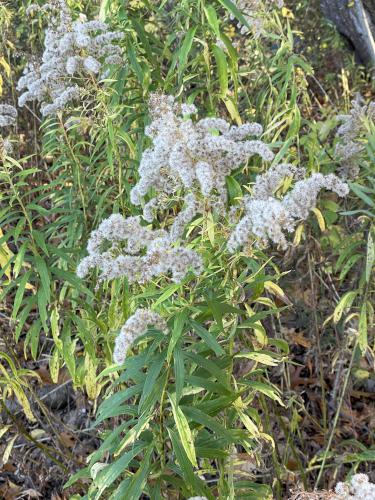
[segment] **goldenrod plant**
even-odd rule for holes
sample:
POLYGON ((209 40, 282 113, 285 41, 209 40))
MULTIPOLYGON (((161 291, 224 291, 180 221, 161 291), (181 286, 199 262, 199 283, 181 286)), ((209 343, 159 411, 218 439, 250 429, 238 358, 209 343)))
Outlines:
POLYGON ((323 41, 317 59, 324 61, 327 36, 336 50, 347 53, 344 68, 321 80, 315 59, 307 49, 310 17, 299 24, 301 8, 311 9, 307 2, 206 0, 148 0, 85 2, 77 0, 17 1, 13 4, 0 2, 0 26, 4 34, 0 44, 0 263, 1 267, 0 414, 0 455, 7 481, 0 485, 0 496, 34 490, 42 498, 101 499, 258 499, 357 498, 373 494, 375 449, 369 433, 373 404, 370 397, 374 376, 373 322, 374 266, 374 106, 365 70, 357 67, 336 33, 315 13, 316 30, 323 41), (30 477, 31 484, 19 485, 21 477, 30 477))

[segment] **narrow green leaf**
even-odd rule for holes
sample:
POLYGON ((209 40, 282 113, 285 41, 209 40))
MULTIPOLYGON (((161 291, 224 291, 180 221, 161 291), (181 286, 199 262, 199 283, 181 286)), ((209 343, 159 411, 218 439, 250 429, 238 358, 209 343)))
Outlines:
POLYGON ((352 253, 354 250, 363 245, 363 241, 356 241, 352 243, 351 243, 344 248, 340 248, 340 253, 338 256, 335 266, 335 270, 338 271, 346 260, 352 253))
POLYGON ((42 287, 38 290, 37 295, 37 299, 39 315, 42 322, 43 327, 46 333, 48 332, 48 327, 47 323, 48 315, 47 310, 48 304, 48 300, 47 296, 43 287, 42 287))
POLYGON ((183 330, 187 317, 189 313, 188 309, 185 309, 177 314, 174 319, 173 327, 168 347, 167 358, 168 363, 170 362, 173 351, 177 343, 183 332, 183 330))
POLYGON ((211 392, 215 395, 215 393, 225 395, 231 394, 231 391, 230 391, 222 385, 216 381, 213 381, 206 378, 200 377, 194 375, 190 375, 186 377, 186 383, 194 387, 199 387, 211 392))
POLYGON ((178 405, 180 399, 182 395, 182 391, 184 386, 185 373, 185 369, 183 355, 181 348, 177 347, 174 351, 174 371, 175 381, 176 401, 178 405))
POLYGON ((217 38, 220 38, 220 35, 219 24, 217 16, 216 11, 212 5, 208 5, 210 6, 204 7, 204 11, 209 24, 213 30, 217 38))
POLYGON ((226 56, 224 52, 221 48, 216 45, 215 44, 212 48, 213 53, 216 61, 220 88, 222 97, 226 96, 228 92, 228 68, 226 56))
POLYGON ((249 24, 243 15, 233 2, 230 0, 219 0, 222 5, 235 17, 239 20, 242 25, 247 27, 250 31, 252 29, 251 28, 249 24))
POLYGON ((267 311, 261 311, 252 315, 249 319, 243 322, 237 326, 237 329, 252 327, 257 321, 261 320, 270 315, 278 313, 288 308, 287 307, 287 306, 283 307, 266 310, 267 311))
POLYGON ((13 306, 12 314, 11 315, 12 319, 15 319, 17 316, 17 314, 22 303, 23 298, 26 285, 30 278, 32 271, 28 270, 21 279, 19 283, 17 291, 14 299, 13 306))
POLYGON ((143 413, 144 409, 144 404, 154 387, 154 385, 159 375, 164 364, 165 358, 165 352, 160 354, 156 360, 151 364, 150 364, 144 385, 141 398, 139 402, 139 413, 143 413))
POLYGON ((349 185, 352 191, 368 205, 372 207, 373 208, 375 208, 375 203, 372 198, 365 193, 364 190, 363 186, 360 185, 356 183, 350 182, 349 181, 349 185))
POLYGON ((128 465, 133 458, 141 452, 147 446, 143 443, 133 446, 132 449, 125 453, 117 460, 111 464, 107 465, 103 470, 98 473, 95 479, 95 483, 99 486, 95 497, 97 500, 101 495, 121 474, 125 472, 128 465))
POLYGON ((175 395, 170 394, 169 398, 171 405, 173 415, 180 438, 186 454, 193 466, 197 467, 197 462, 196 457, 193 437, 187 420, 184 414, 179 406, 177 405, 175 395))
POLYGON ((281 148, 275 156, 272 162, 271 166, 277 165, 285 156, 289 151, 291 145, 295 139, 294 137, 290 137, 290 138, 286 140, 283 144, 281 148))
POLYGON ((154 308, 166 301, 166 300, 178 290, 181 288, 182 284, 180 283, 175 283, 166 287, 164 292, 161 295, 155 302, 153 305, 154 308))
POLYGON ((235 201, 237 199, 241 199, 243 196, 242 190, 240 185, 237 181, 233 176, 226 176, 226 181, 229 197, 231 201, 235 201))
POLYGON ((17 254, 14 262, 13 273, 14 278, 17 278, 22 267, 24 263, 26 251, 28 248, 29 242, 25 242, 27 243, 22 244, 17 254))
POLYGON ((364 257, 363 255, 359 254, 353 254, 347 261, 343 267, 340 273, 339 278, 340 281, 344 280, 344 279, 349 272, 355 265, 358 261, 364 257))
MULTIPOLYGON (((133 499, 135 500, 141 498, 143 488, 146 482, 147 477, 150 471, 150 459, 154 446, 152 442, 148 447, 140 463, 140 466, 136 473, 133 475, 129 484, 125 491, 126 495, 126 499, 132 500, 133 499)), ((116 499, 121 498, 116 495, 116 499)))
POLYGON ((258 381, 249 381, 245 380, 242 382, 256 391, 258 391, 272 399, 276 401, 282 406, 285 406, 280 398, 279 390, 275 387, 273 387, 268 384, 263 383, 258 381))
POLYGON ((229 384, 225 372, 213 361, 191 352, 185 352, 184 355, 186 359, 189 359, 198 365, 206 371, 210 373, 225 387, 229 388, 229 384))
POLYGON ((359 320, 359 325, 358 330, 359 336, 358 340, 360 348, 363 355, 366 351, 368 344, 367 320, 367 310, 366 303, 364 303, 361 308, 359 320))
POLYGON ((333 320, 336 324, 337 323, 339 322, 341 318, 343 313, 348 309, 350 308, 354 300, 358 293, 358 291, 349 291, 342 296, 339 302, 336 306, 333 315, 333 320))
POLYGON ((42 292, 45 297, 46 303, 49 303, 50 299, 50 277, 47 265, 44 259, 38 255, 34 257, 36 268, 41 280, 41 286, 38 292, 42 292))
POLYGON ((177 432, 169 428, 167 428, 168 433, 172 442, 173 450, 175 454, 182 473, 186 483, 190 488, 191 494, 200 494, 206 496, 210 500, 214 500, 214 497, 203 481, 199 477, 195 475, 190 460, 189 460, 183 447, 179 440, 177 432))
POLYGON ((191 319, 190 323, 192 327, 193 327, 195 331, 202 339, 207 346, 219 356, 224 355, 225 353, 224 349, 222 348, 216 340, 212 333, 208 332, 204 327, 195 321, 191 319))
POLYGON ((184 40, 180 49, 178 52, 178 75, 180 80, 183 72, 185 68, 187 61, 188 55, 192 47, 194 37, 197 27, 193 27, 188 30, 185 36, 184 40))
POLYGON ((229 443, 233 443, 235 440, 233 434, 216 420, 199 409, 195 407, 182 406, 183 411, 189 418, 203 426, 208 428, 212 430, 218 437, 223 438, 229 443))

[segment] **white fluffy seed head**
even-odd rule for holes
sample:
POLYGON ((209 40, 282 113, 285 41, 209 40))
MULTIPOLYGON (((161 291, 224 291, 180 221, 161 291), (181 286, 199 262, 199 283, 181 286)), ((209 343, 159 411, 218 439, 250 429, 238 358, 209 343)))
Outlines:
POLYGON ((153 146, 144 151, 139 168, 140 179, 131 192, 131 202, 140 205, 142 198, 152 190, 156 196, 169 195, 181 189, 194 194, 196 198, 204 197, 212 207, 218 206, 222 207, 227 198, 225 178, 235 169, 245 163, 254 155, 258 155, 265 160, 272 160, 274 156, 271 150, 260 140, 251 137, 258 137, 262 132, 262 127, 254 122, 237 126, 232 126, 222 118, 210 117, 195 121, 185 116, 196 113, 196 106, 176 103, 172 96, 153 94, 150 99, 149 107, 152 120, 144 133, 153 140, 153 146))
POLYGON ((360 173, 359 163, 361 154, 365 149, 364 144, 362 139, 368 134, 367 125, 367 121, 375 122, 375 100, 366 104, 359 93, 352 102, 352 107, 348 115, 340 115, 336 118, 342 123, 337 130, 336 136, 338 141, 335 148, 335 154, 340 163, 340 167, 339 172, 342 177, 351 179, 355 179, 360 173))
POLYGON ((13 106, 6 104, 0 104, 0 127, 5 127, 13 125, 16 123, 17 115, 17 110, 13 106))
POLYGON ((325 175, 318 173, 313 173, 309 178, 301 179, 305 172, 304 169, 299 169, 288 164, 281 164, 273 167, 263 175, 257 176, 252 195, 244 199, 245 215, 235 228, 228 241, 228 250, 232 252, 245 245, 254 237, 264 245, 273 243, 284 249, 289 245, 285 233, 293 232, 299 221, 307 219, 312 209, 316 207, 318 195, 323 188, 335 192, 338 196, 343 197, 347 195, 349 191, 348 185, 333 174, 325 175), (294 186, 283 198, 277 199, 274 195, 282 180, 292 175, 299 179, 294 186))
MULTIPOLYGON (((266 12, 273 6, 278 8, 282 8, 284 4, 284 0, 233 0, 236 7, 241 11, 251 30, 257 38, 264 33, 265 17, 266 12)), ((249 28, 238 21, 237 27, 240 29, 240 34, 244 35, 249 33, 249 28)), ((230 19, 234 19, 233 14, 230 19)))
POLYGON ((336 484, 335 491, 336 495, 335 499, 350 500, 371 500, 375 499, 375 484, 371 483, 367 475, 362 473, 359 473, 352 476, 350 482, 340 482, 336 484))
POLYGON ((120 62, 122 52, 120 47, 114 43, 121 39, 123 35, 117 32, 110 32, 106 24, 98 21, 88 21, 81 16, 79 20, 73 21, 70 11, 65 0, 55 0, 40 7, 31 5, 30 12, 38 10, 44 13, 48 21, 48 25, 45 32, 44 51, 39 65, 29 64, 25 67, 23 75, 18 81, 17 89, 22 92, 19 98, 19 105, 23 106, 29 101, 36 101, 40 103, 43 116, 53 115, 67 107, 73 100, 78 98, 80 94, 76 90, 78 78, 88 75, 97 77, 104 61, 107 64, 116 64, 120 62))
POLYGON ((119 214, 114 214, 99 225, 98 229, 92 232, 87 247, 89 255, 82 260, 77 269, 77 274, 80 278, 84 278, 92 268, 100 268, 100 281, 126 276, 129 282, 145 283, 158 276, 171 274, 172 278, 175 282, 180 282, 190 270, 197 275, 202 271, 202 261, 198 254, 193 250, 183 247, 176 247, 167 232, 163 230, 152 230, 141 225, 140 217, 132 217, 124 218, 119 214))
POLYGON ((100 62, 95 58, 93 56, 89 56, 84 59, 83 64, 84 68, 90 73, 96 74, 100 72, 101 66, 100 62))
POLYGON ((137 309, 133 315, 128 318, 128 319, 121 329, 121 330, 115 341, 115 346, 113 354, 113 359, 115 363, 120 365, 124 363, 127 352, 135 340, 140 336, 146 333, 149 327, 152 326, 166 334, 168 333, 166 322, 156 313, 148 309, 137 309))

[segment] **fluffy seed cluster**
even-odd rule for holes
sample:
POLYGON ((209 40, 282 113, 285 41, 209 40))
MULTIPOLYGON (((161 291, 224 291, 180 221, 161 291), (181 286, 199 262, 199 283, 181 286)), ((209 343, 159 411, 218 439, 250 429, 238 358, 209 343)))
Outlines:
POLYGON ((371 121, 375 121, 375 101, 366 104, 361 96, 358 94, 352 102, 352 108, 348 115, 340 115, 336 118, 342 122, 336 133, 339 140, 335 149, 335 153, 339 159, 341 164, 340 174, 348 178, 356 178, 359 173, 359 155, 364 151, 364 145, 361 141, 361 137, 366 134, 366 122, 371 121))
POLYGON ((10 156, 13 152, 13 146, 11 142, 8 138, 4 138, 0 136, 0 158, 2 158, 5 156, 10 156))
MULTIPOLYGON (((17 110, 13 106, 6 104, 0 104, 0 128, 11 126, 15 124, 17 117, 17 110)), ((0 158, 2 159, 6 156, 11 155, 13 151, 13 147, 11 142, 8 137, 4 137, 0 134, 0 158)))
POLYGON ((166 334, 168 331, 166 323, 158 314, 148 309, 137 309, 134 314, 130 317, 128 319, 121 329, 121 330, 115 341, 115 346, 113 354, 113 359, 115 363, 120 365, 124 363, 128 349, 137 338, 147 332, 149 327, 153 326, 166 334))
POLYGON ((88 254, 80 263, 77 269, 77 275, 82 278, 86 276, 91 268, 97 267, 101 270, 100 281, 126 276, 130 282, 145 283, 157 276, 171 273, 174 282, 180 282, 190 269, 196 274, 200 274, 202 267, 201 259, 196 252, 182 246, 178 247, 174 246, 168 233, 163 230, 152 230, 141 225, 141 217, 131 217, 125 218, 118 214, 113 214, 99 225, 98 229, 92 232, 87 246, 88 254))
POLYGON ((144 196, 152 191, 157 199, 146 204, 143 216, 148 220, 152 220, 152 210, 156 208, 163 197, 169 197, 182 188, 190 197, 185 199, 186 210, 175 226, 181 226, 189 222, 189 217, 193 217, 199 204, 197 200, 202 197, 214 208, 223 211, 227 200, 226 177, 233 169, 237 168, 255 154, 259 155, 265 160, 273 160, 273 154, 264 142, 257 140, 249 140, 249 136, 258 137, 262 132, 262 127, 256 123, 249 123, 239 126, 232 126, 222 118, 209 118, 193 121, 189 116, 197 112, 195 106, 186 104, 178 105, 172 96, 153 94, 150 100, 150 113, 152 120, 144 132, 152 139, 153 145, 144 151, 139 168, 139 180, 131 192, 131 200, 133 204, 140 205, 144 196))
POLYGON ((19 99, 19 105, 23 106, 29 101, 36 101, 40 103, 43 116, 52 115, 63 109, 72 101, 78 98, 80 94, 80 89, 77 83, 77 77, 87 75, 91 77, 96 77, 102 69, 103 64, 122 64, 121 48, 114 43, 123 37, 122 33, 109 31, 107 24, 96 20, 88 21, 82 16, 74 22, 65 0, 55 0, 40 7, 33 3, 28 10, 29 15, 38 10, 44 12, 48 19, 48 26, 45 32, 44 49, 40 65, 30 61, 24 70, 23 75, 18 82, 17 89, 23 92, 19 99))
POLYGON ((337 500, 341 499, 350 500, 348 499, 357 500, 367 500, 375 499, 375 484, 369 482, 369 477, 365 474, 360 473, 356 474, 351 478, 350 483, 345 483, 341 482, 336 485, 335 490, 337 500))
POLYGON ((5 127, 13 125, 16 123, 17 114, 17 110, 13 106, 6 104, 0 104, 0 127, 5 127))
POLYGON ((228 241, 228 250, 233 252, 242 246, 247 244, 252 236, 258 238, 263 245, 267 245, 271 242, 276 244, 285 249, 288 243, 285 233, 293 233, 299 220, 306 220, 310 212, 316 205, 319 192, 323 189, 328 189, 343 197, 347 195, 349 191, 348 185, 332 174, 326 175, 315 173, 304 180, 305 170, 288 164, 281 164, 272 168, 264 174, 257 177, 253 190, 253 194, 244 198, 245 215, 236 226, 228 241), (293 176, 298 179, 293 188, 281 199, 275 197, 275 193, 281 182, 288 176, 293 176))
MULTIPOLYGON (((234 3, 238 9, 244 16, 244 17, 254 33, 255 36, 260 36, 264 31, 264 12, 270 7, 275 6, 279 8, 283 7, 284 3, 283 0, 235 0, 234 3)), ((240 30, 241 34, 247 34, 249 31, 248 27, 243 25, 239 22, 237 26, 240 30)), ((235 19, 233 15, 231 15, 231 19, 235 19)))

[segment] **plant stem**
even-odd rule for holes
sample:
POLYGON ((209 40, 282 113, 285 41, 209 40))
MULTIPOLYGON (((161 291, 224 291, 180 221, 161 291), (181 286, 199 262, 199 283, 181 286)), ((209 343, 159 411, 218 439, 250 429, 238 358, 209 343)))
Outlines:
POLYGON ((315 485, 316 489, 318 487, 324 470, 326 461, 330 450, 335 432, 339 418, 342 406, 346 392, 352 368, 355 356, 356 349, 358 344, 358 340, 353 347, 351 358, 348 369, 344 381, 343 388, 338 404, 337 410, 334 419, 331 431, 326 448, 324 452, 323 458, 315 485))

